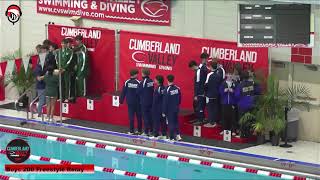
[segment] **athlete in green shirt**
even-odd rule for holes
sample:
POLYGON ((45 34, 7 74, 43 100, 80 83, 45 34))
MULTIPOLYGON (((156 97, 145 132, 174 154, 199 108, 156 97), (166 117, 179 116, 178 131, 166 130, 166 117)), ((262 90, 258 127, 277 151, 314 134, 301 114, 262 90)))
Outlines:
POLYGON ((62 83, 62 98, 64 101, 68 101, 71 97, 71 90, 70 92, 71 87, 70 86, 72 66, 73 52, 68 46, 67 48, 68 41, 67 39, 63 39, 61 43, 61 46, 62 48, 58 50, 56 55, 57 61, 57 62, 62 64, 59 64, 59 68, 60 67, 62 72, 63 72, 61 77, 62 83))
POLYGON ((79 35, 75 38, 77 47, 74 49, 74 53, 75 51, 77 55, 77 63, 75 68, 76 72, 76 76, 77 92, 76 90, 77 97, 87 96, 87 78, 89 74, 89 62, 87 50, 86 46, 83 44, 82 39, 83 39, 82 36, 79 35))

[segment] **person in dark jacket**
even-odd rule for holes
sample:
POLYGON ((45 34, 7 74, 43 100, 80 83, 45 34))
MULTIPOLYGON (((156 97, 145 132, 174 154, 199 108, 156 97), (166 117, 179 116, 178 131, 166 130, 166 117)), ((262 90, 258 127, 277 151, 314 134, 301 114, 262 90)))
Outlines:
POLYGON ((165 88, 164 84, 163 86, 164 80, 163 76, 159 75, 155 77, 156 84, 159 86, 155 89, 153 99, 152 110, 153 128, 153 135, 156 139, 159 135, 159 131, 161 127, 161 134, 160 138, 162 139, 166 139, 167 131, 167 127, 166 120, 163 116, 162 118, 162 110, 163 99, 165 88))
POLYGON ((127 134, 134 134, 134 133, 138 134, 142 134, 142 122, 140 105, 139 98, 137 92, 140 81, 137 80, 138 70, 134 69, 130 71, 130 79, 129 79, 125 82, 121 93, 120 100, 120 104, 123 104, 125 99, 126 99, 127 104, 128 108, 129 121, 130 125, 130 130, 127 134), (134 132, 134 118, 135 114, 138 122, 138 132, 134 132))
MULTIPOLYGON (((236 104, 237 103, 234 95, 236 84, 235 80, 232 79, 231 75, 227 75, 226 77, 227 77, 225 81, 220 85, 220 90, 219 88, 220 93, 222 109, 222 117, 223 123, 222 123, 224 131, 225 130, 230 130, 232 131, 232 135, 235 136, 237 127, 236 104)), ((223 134, 223 132, 220 133, 223 134)))
POLYGON ((200 56, 201 59, 201 63, 198 67, 197 64, 195 61, 190 61, 189 66, 191 68, 194 70, 195 70, 194 87, 194 99, 196 102, 196 118, 197 116, 196 122, 192 123, 195 125, 201 125, 203 124, 205 119, 205 115, 204 112, 206 103, 204 93, 204 86, 208 71, 207 65, 207 61, 209 57, 210 56, 206 53, 202 53, 200 56))
MULTIPOLYGON (((238 103, 237 102, 238 110, 239 118, 240 118, 246 113, 250 111, 254 108, 256 96, 260 94, 259 90, 257 89, 255 84, 254 81, 249 80, 249 72, 244 70, 241 76, 242 81, 238 85, 236 88, 235 93, 235 97, 238 103)), ((249 125, 242 125, 240 128, 242 138, 249 135, 249 125)))
POLYGON ((168 86, 165 90, 164 92, 164 96, 162 110, 162 116, 165 117, 168 122, 169 132, 169 137, 171 141, 177 140, 181 140, 182 139, 179 132, 178 114, 179 112, 181 101, 181 93, 180 88, 175 85, 174 84, 174 77, 173 75, 169 75, 167 76, 168 86))
POLYGON ((149 136, 153 131, 152 132, 153 127, 152 122, 152 108, 153 98, 154 88, 154 84, 153 80, 149 78, 150 74, 150 70, 145 68, 143 69, 142 70, 142 76, 143 80, 139 83, 138 92, 140 98, 140 102, 142 113, 143 118, 144 122, 144 134, 141 135, 149 136))
POLYGON ((53 120, 55 108, 55 104, 58 97, 59 76, 59 74, 60 72, 54 74, 54 67, 51 65, 49 65, 47 69, 48 70, 46 75, 42 76, 41 79, 46 83, 45 94, 45 95, 47 99, 47 118, 49 122, 53 122, 55 120, 53 120))
POLYGON ((205 92, 207 105, 208 113, 208 123, 203 126, 208 127, 215 127, 217 126, 218 116, 218 106, 220 105, 219 100, 219 89, 221 78, 221 77, 217 69, 217 63, 215 62, 211 62, 209 66, 209 68, 211 71, 207 76, 205 83, 205 92))

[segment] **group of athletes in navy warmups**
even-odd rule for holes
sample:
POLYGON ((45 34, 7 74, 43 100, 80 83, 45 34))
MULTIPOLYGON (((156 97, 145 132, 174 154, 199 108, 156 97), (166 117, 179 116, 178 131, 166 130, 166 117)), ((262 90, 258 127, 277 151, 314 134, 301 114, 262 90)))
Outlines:
MULTIPOLYGON (((236 67, 233 75, 227 74, 220 63, 219 65, 217 59, 213 59, 207 64, 209 57, 205 52, 200 55, 201 63, 199 66, 195 60, 189 61, 189 68, 195 71, 194 86, 194 107, 196 119, 191 121, 192 125, 203 126, 210 128, 216 127, 221 119, 224 121, 222 123, 223 129, 232 131, 232 136, 236 136, 240 134, 244 137, 250 135, 249 126, 238 126, 238 120, 242 115, 251 110, 254 106, 256 96, 261 93, 261 88, 253 79, 254 74, 247 71, 242 71, 240 67, 236 67), (205 114, 205 109, 207 107, 208 117, 206 121, 205 114)), ((124 104, 125 98, 128 106, 128 110, 130 126, 129 134, 133 134, 145 136, 150 136, 150 138, 155 138, 166 139, 172 141, 182 139, 180 135, 178 119, 179 107, 181 103, 181 91, 179 87, 174 84, 174 75, 168 75, 166 78, 167 82, 167 86, 164 85, 164 77, 160 75, 155 76, 155 80, 157 87, 155 88, 153 80, 149 78, 150 74, 149 69, 144 68, 142 71, 142 82, 137 79, 139 71, 135 69, 130 71, 130 78, 124 84, 120 98, 120 104, 124 104), (134 132, 134 119, 136 115, 138 123, 138 130, 134 132), (167 125, 169 129, 169 139, 167 139, 167 125), (144 133, 142 129, 142 118, 144 125, 144 133), (161 128, 161 135, 158 134, 161 128)))

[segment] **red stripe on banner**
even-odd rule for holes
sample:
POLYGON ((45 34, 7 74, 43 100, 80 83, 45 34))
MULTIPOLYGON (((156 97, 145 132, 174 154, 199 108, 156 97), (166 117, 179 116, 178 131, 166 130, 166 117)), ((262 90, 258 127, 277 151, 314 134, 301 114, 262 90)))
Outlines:
POLYGON ((281 174, 279 173, 274 172, 270 172, 269 176, 276 177, 281 177, 281 174))
POLYGON ((200 165, 201 163, 201 165, 210 166, 212 165, 212 162, 205 161, 201 161, 200 165))
POLYGON ((160 178, 156 176, 148 176, 147 179, 150 180, 159 180, 160 178))
POLYGON ((223 167, 225 169, 227 169, 234 170, 235 166, 229 165, 224 164, 223 167))
POLYGON ((67 139, 65 138, 59 137, 58 136, 57 141, 62 142, 66 142, 67 139))
POLYGON ((304 56, 304 63, 307 64, 312 64, 312 56, 304 56))
POLYGON ((2 73, 2 75, 5 75, 7 65, 7 61, 3 61, 5 62, 1 62, 0 65, 2 73))
POLYGON ((168 157, 168 155, 162 154, 158 154, 157 156, 158 158, 167 159, 168 157))
POLYGON ((126 148, 117 147, 115 150, 121 152, 125 152, 126 150, 126 148))
POLYGON ((45 161, 49 162, 51 158, 45 157, 40 157, 40 161, 45 161))
POLYGON ((258 170, 254 169, 247 168, 246 171, 246 172, 251 173, 257 174, 258 170))
POLYGON ((8 177, 10 176, 0 175, 0 179, 3 180, 9 180, 10 177, 8 177))
POLYGON ((306 180, 308 178, 304 177, 294 176, 293 180, 306 180))
POLYGON ((178 161, 185 162, 189 162, 190 159, 188 158, 182 158, 181 156, 178 160, 178 161))
POLYGON ((22 59, 16 59, 15 62, 16 69, 17 73, 19 73, 21 69, 22 59))
POLYGON ((125 175, 128 176, 135 177, 137 173, 131 172, 125 172, 125 175))
POLYGON ((106 172, 113 173, 114 171, 114 169, 112 168, 104 168, 103 171, 106 172))
POLYGON ((76 144, 81 145, 85 145, 86 142, 81 140, 78 140, 77 139, 76 144))
POLYGON ((106 146, 107 145, 101 144, 96 144, 96 148, 103 148, 103 150, 106 146))
POLYGON ((5 167, 5 171, 8 172, 13 173, 11 172, 18 173, 47 173, 51 174, 68 173, 94 173, 94 165, 92 164, 73 164, 75 165, 67 164, 58 164, 60 165, 54 164, 6 164, 5 167))

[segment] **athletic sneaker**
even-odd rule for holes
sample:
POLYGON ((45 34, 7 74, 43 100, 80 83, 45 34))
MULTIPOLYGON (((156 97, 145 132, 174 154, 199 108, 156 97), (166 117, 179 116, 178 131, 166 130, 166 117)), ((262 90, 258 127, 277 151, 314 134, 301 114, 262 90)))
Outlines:
POLYGON ((176 137, 177 141, 181 141, 182 139, 182 138, 179 133, 176 137))
POLYGON ((147 137, 149 135, 147 134, 143 133, 139 135, 147 137))
POLYGON ((133 135, 135 134, 131 132, 127 132, 128 135, 133 135))
POLYGON ((165 141, 170 143, 174 143, 176 141, 173 139, 165 139, 165 141))
POLYGON ((216 122, 215 124, 208 123, 204 125, 204 127, 211 128, 213 128, 217 126, 216 122))
POLYGON ((149 139, 155 139, 155 140, 159 139, 159 136, 155 137, 157 136, 150 136, 149 139))

